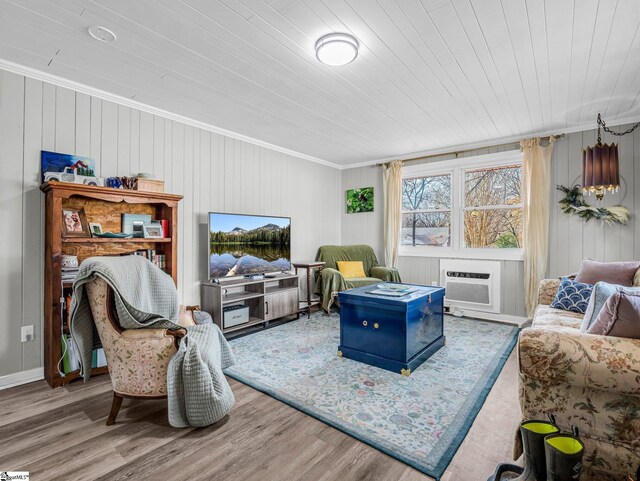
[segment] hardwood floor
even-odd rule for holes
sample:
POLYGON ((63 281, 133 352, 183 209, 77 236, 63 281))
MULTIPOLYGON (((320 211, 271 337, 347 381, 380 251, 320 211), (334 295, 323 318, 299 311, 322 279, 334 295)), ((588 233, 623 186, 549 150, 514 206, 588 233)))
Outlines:
MULTIPOLYGON (((111 402, 111 385, 107 376, 99 376, 86 384, 78 383, 52 390, 42 381, 0 392, 0 470, 30 470, 32 480, 121 480, 126 479, 258 481, 309 480, 315 481, 378 480, 418 481, 432 479, 400 462, 278 401, 230 379, 237 401, 230 415, 215 425, 201 429, 173 429, 167 424, 166 401, 144 401, 125 399, 116 424, 110 427, 105 425, 111 402)), ((492 473, 497 463, 510 460, 514 431, 520 417, 517 399, 517 370, 515 353, 512 353, 469 433, 443 477, 443 481, 484 480, 492 473)))

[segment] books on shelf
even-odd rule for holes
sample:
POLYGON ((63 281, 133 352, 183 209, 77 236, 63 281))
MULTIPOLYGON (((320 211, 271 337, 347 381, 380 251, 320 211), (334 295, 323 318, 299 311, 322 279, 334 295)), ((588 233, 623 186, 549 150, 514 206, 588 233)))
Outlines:
POLYGON ((63 310, 62 308, 63 313, 63 317, 64 321, 63 328, 66 329, 66 332, 70 332, 70 310, 72 298, 71 290, 67 290, 64 297, 63 310))
POLYGON ((103 348, 97 348, 99 349, 94 349, 92 353, 92 368, 94 368, 103 367, 107 365, 105 354, 103 348))
POLYGON ((62 337, 62 349, 64 354, 62 360, 62 369, 64 373, 69 373, 80 369, 80 363, 77 348, 70 335, 65 333, 62 337))
POLYGON ((137 250, 130 254, 142 256, 146 258, 157 266, 162 270, 166 271, 166 255, 162 254, 157 254, 155 249, 145 249, 141 250, 137 250))
MULTIPOLYGON (((80 369, 80 357, 76 346, 69 334, 64 334, 62 337, 62 350, 64 354, 62 360, 62 371, 66 374, 76 371, 80 369)), ((103 348, 93 349, 92 356, 92 368, 97 368, 107 366, 106 356, 103 348)))
POLYGON ((79 271, 79 267, 65 267, 61 268, 61 278, 62 282, 73 282, 75 279, 79 271))

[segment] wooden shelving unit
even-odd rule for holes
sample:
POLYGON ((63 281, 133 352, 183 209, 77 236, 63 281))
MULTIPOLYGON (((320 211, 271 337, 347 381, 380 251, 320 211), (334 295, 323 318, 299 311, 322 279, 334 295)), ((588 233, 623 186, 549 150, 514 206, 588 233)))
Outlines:
POLYGON ((82 238, 74 237, 64 238, 63 236, 62 241, 64 243, 80 243, 84 244, 105 243, 139 243, 143 244, 156 243, 171 243, 173 239, 169 238, 156 239, 140 238, 82 238))
POLYGON ((260 324, 268 325, 269 321, 290 315, 299 314, 299 296, 298 277, 290 274, 280 274, 269 278, 259 279, 232 279, 203 283, 201 287, 201 297, 202 309, 211 314, 214 321, 225 334, 260 324), (234 327, 224 327, 223 312, 225 306, 243 304, 249 307, 249 322, 234 327))
MULTIPOLYGON (((58 371, 58 364, 62 355, 63 307, 61 300, 71 291, 72 283, 61 281, 61 261, 63 255, 77 255, 80 263, 89 256, 122 255, 145 249, 154 249, 156 253, 166 256, 166 272, 177 282, 178 203, 183 196, 163 193, 116 189, 58 182, 42 184, 41 189, 46 196, 45 233, 44 331, 44 369, 45 379, 51 387, 58 387, 79 377, 79 371, 68 372, 63 378, 58 371), (84 209, 88 222, 101 223, 105 232, 121 232, 121 217, 122 213, 149 214, 154 219, 169 220, 169 237, 160 239, 64 237, 62 231, 63 209, 84 209)), ((92 369, 92 375, 109 372, 106 367, 92 369)))

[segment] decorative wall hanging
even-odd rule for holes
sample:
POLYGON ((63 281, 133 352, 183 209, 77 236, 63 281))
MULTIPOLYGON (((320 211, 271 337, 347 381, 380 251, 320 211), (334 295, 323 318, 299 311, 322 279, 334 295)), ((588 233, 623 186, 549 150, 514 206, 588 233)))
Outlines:
POLYGON ((609 225, 616 224, 621 224, 626 225, 630 217, 630 210, 624 206, 620 205, 609 207, 595 207, 590 205, 583 200, 583 190, 578 184, 571 188, 560 185, 556 188, 565 193, 565 197, 561 199, 559 203, 563 212, 577 215, 586 222, 592 219, 599 220, 609 225))
POLYGON ((374 212, 374 187, 367 187, 365 188, 353 189, 347 190, 346 195, 347 213, 355 213, 374 212))
POLYGON ((601 127, 606 132, 616 136, 622 136, 632 132, 640 126, 640 122, 636 124, 624 132, 615 132, 608 128, 602 119, 600 114, 598 114, 597 121, 598 126, 597 131, 597 142, 595 146, 583 149, 583 177, 582 188, 583 194, 587 194, 595 193, 597 200, 602 200, 606 192, 617 192, 620 184, 620 173, 619 166, 618 145, 614 143, 608 144, 602 144, 601 139, 601 127))
POLYGON ((41 150, 41 176, 42 182, 65 182, 99 186, 104 186, 104 179, 97 177, 95 173, 95 162, 92 158, 41 150))

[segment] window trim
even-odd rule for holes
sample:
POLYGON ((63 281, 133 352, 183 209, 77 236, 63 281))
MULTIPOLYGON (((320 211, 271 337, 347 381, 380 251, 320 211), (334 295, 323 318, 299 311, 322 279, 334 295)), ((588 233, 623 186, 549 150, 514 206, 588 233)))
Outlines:
MULTIPOLYGON (((523 260, 523 248, 468 248, 463 246, 464 212, 473 208, 464 206, 464 171, 500 167, 512 165, 522 166, 523 156, 520 150, 511 151, 446 160, 402 167, 402 180, 406 179, 426 176, 451 175, 452 183, 452 198, 451 213, 451 247, 419 246, 399 245, 398 256, 415 257, 459 258, 480 259, 517 260, 523 260)), ((485 209, 519 208, 510 204, 509 206, 483 206, 478 208, 485 209)))

